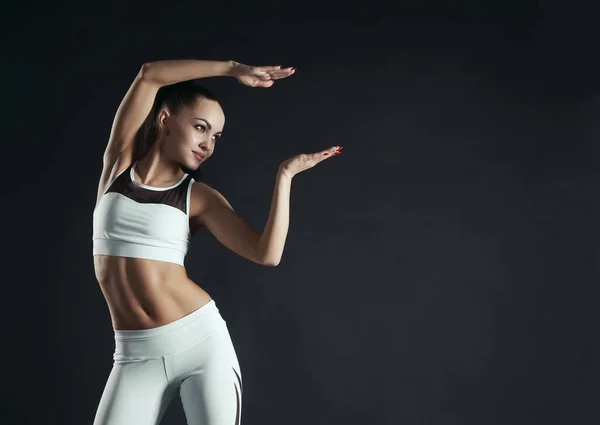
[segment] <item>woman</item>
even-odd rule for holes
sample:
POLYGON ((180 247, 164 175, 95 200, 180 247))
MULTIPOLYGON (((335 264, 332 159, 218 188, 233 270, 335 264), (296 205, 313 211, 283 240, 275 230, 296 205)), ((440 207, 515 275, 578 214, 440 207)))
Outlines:
POLYGON ((291 180, 295 175, 342 151, 337 145, 321 152, 294 156, 280 164, 268 220, 262 233, 255 231, 231 206, 217 190, 192 178, 192 172, 213 155, 224 126, 224 114, 216 98, 207 90, 198 85, 196 80, 204 77, 229 76, 250 87, 271 87, 276 80, 291 76, 296 70, 279 66, 255 67, 231 61, 174 60, 145 63, 118 108, 104 155, 93 222, 93 248, 95 273, 109 308, 115 339, 114 362, 96 412, 94 425, 157 425, 178 389, 189 425, 239 425, 241 420, 242 381, 239 363, 226 325, 213 299, 187 276, 184 261, 190 237, 204 226, 229 250, 260 265, 275 266, 280 262, 288 229, 291 180))

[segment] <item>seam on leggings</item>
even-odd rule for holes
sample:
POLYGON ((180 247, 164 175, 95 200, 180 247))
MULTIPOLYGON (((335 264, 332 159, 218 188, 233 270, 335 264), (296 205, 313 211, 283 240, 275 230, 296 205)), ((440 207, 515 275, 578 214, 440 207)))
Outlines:
POLYGON ((236 414, 235 425, 240 425, 241 417, 241 396, 242 398, 241 392, 242 394, 241 385, 241 381, 239 376, 235 370, 236 369, 232 367, 240 383, 240 390, 236 385, 234 381, 233 385, 235 390, 236 396, 236 400, 237 404, 236 409, 236 414))
MULTIPOLYGON (((164 369, 165 369, 165 374, 167 378, 167 382, 170 383, 167 371, 166 362, 168 358, 178 353, 204 341, 209 337, 218 331, 218 328, 212 331, 199 340, 189 345, 174 352, 162 356, 164 369)), ((178 381, 182 381, 186 379, 190 376, 194 375, 194 372, 191 372, 181 377, 178 377, 178 381)))
POLYGON ((167 383, 168 384, 170 384, 170 377, 169 379, 166 365, 166 356, 162 356, 162 360, 163 366, 164 371, 167 383))
POLYGON ((159 359, 162 357, 160 356, 120 356, 120 355, 115 358, 114 354, 113 356, 113 362, 120 363, 132 363, 153 360, 159 359))
POLYGON ((236 368, 232 366, 232 368, 236 376, 239 383, 240 391, 241 392, 243 392, 243 387, 242 380, 240 375, 242 375, 235 369, 236 368))

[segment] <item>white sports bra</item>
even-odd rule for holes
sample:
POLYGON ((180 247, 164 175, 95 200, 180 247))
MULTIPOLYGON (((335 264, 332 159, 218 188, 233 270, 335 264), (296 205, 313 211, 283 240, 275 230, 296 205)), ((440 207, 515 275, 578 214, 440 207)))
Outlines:
POLYGON ((135 181, 134 175, 135 162, 117 175, 99 200, 93 212, 93 255, 99 254, 150 259, 170 262, 183 265, 190 239, 189 215, 191 190, 194 179, 187 173, 175 184, 167 188, 152 187, 135 181))

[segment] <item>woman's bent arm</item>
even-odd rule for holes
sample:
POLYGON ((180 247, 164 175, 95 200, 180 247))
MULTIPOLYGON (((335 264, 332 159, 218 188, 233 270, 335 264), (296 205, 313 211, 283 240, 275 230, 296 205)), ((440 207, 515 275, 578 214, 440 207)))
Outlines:
POLYGON ((258 232, 242 217, 236 213, 226 198, 216 190, 202 183, 193 184, 191 195, 193 203, 202 205, 202 208, 191 216, 191 227, 205 226, 221 244, 233 252, 258 264, 270 266, 277 266, 281 259, 288 230, 289 220, 290 191, 292 177, 280 169, 278 172, 268 220, 262 233, 258 232))
POLYGON ((221 76, 230 76, 235 63, 234 61, 224 61, 194 60, 184 59, 182 60, 168 60, 144 63, 142 70, 142 78, 146 80, 151 81, 161 86, 173 84, 184 81, 201 78, 221 76))

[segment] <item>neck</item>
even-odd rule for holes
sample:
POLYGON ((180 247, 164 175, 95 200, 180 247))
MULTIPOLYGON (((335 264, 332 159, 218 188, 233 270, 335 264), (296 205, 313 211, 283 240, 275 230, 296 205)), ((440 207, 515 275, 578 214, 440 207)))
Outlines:
POLYGON ((156 151, 150 150, 148 153, 138 160, 134 172, 138 176, 140 183, 151 186, 166 186, 177 183, 183 177, 184 173, 179 163, 170 160, 156 151))

